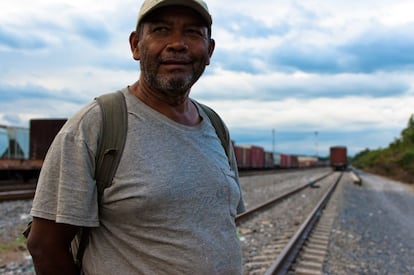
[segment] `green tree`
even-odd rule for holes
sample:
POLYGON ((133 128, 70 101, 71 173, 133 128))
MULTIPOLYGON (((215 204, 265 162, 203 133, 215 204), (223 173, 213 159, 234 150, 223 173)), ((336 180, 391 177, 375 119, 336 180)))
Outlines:
POLYGON ((408 121, 407 127, 402 130, 399 138, 395 139, 387 148, 374 150, 366 149, 356 154, 352 162, 355 167, 386 176, 409 183, 414 183, 414 115, 411 115, 408 121))

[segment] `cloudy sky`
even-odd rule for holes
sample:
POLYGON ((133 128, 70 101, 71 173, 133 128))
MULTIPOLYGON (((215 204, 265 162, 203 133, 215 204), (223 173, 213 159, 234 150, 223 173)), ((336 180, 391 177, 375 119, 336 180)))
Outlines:
MULTIPOLYGON (((414 9, 414 0, 336 0, 332 1, 312 0, 209 0, 208 4, 213 17, 213 36, 216 41, 216 49, 211 64, 200 81, 193 87, 192 97, 215 108, 225 120, 236 144, 256 144, 271 150, 287 153, 326 156, 331 145, 345 145, 351 155, 367 148, 374 149, 386 146, 400 135, 414 111, 414 9)), ((97 95, 116 90, 134 82, 139 76, 139 66, 130 56, 128 41, 129 32, 134 28, 137 12, 142 1, 118 0, 35 0, 5 0, 0 5, 0 124, 27 127, 31 118, 67 118, 97 95)))

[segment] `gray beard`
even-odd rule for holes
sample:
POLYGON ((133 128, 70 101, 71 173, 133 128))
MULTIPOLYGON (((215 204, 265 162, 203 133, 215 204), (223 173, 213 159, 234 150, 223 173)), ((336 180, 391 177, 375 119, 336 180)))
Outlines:
POLYGON ((193 83, 193 76, 189 76, 184 78, 172 78, 158 77, 153 77, 152 75, 146 74, 144 76, 147 82, 154 88, 159 91, 164 95, 168 97, 175 97, 182 96, 187 93, 187 92, 191 87, 195 81, 193 83))

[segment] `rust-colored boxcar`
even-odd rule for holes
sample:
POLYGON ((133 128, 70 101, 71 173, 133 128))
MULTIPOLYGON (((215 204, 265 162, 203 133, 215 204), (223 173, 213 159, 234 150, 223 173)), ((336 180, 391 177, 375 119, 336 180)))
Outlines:
POLYGON ((251 162, 251 155, 250 157, 251 152, 249 148, 241 146, 235 145, 234 146, 234 150, 237 163, 239 169, 246 169, 250 168, 251 162))
POLYGON ((347 153, 347 148, 344 146, 332 146, 334 147, 330 147, 330 166, 335 170, 342 170, 346 169, 348 164, 347 153))
POLYGON ((263 147, 251 145, 250 147, 251 153, 251 168, 264 168, 265 166, 265 152, 263 147))
POLYGON ((298 161, 298 157, 294 155, 280 154, 280 167, 283 168, 298 168, 299 164, 298 161))
POLYGON ((66 119, 31 119, 30 122, 30 159, 44 159, 49 148, 54 138, 66 121, 66 119))
POLYGON ((264 168, 265 166, 265 152, 263 147, 252 145, 234 145, 234 150, 237 162, 238 168, 241 169, 255 169, 264 168))

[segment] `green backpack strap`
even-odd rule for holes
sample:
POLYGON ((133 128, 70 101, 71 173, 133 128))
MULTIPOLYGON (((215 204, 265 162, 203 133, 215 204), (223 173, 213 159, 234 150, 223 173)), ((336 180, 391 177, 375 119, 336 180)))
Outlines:
POLYGON ((207 106, 198 102, 197 101, 198 107, 199 105, 206 114, 210 120, 212 124, 215 129, 216 133, 220 140, 221 144, 225 151, 227 157, 229 161, 230 166, 237 174, 237 165, 235 162, 233 155, 233 149, 232 144, 230 138, 229 132, 223 121, 220 117, 214 110, 207 106))
MULTIPOLYGON (((96 157, 95 177, 98 193, 98 204, 100 204, 104 189, 110 186, 120 161, 124 148, 128 129, 127 110, 125 98, 121 91, 113 93, 105 94, 95 98, 100 107, 102 116, 102 124, 96 157)), ((75 261, 79 268, 81 268, 83 255, 88 242, 89 228, 82 228, 80 234, 74 241, 72 248, 72 252, 75 256, 75 261)))
POLYGON ((101 109, 102 117, 101 139, 99 143, 96 158, 95 180, 96 180, 98 192, 98 200, 99 202, 105 188, 111 185, 112 181, 117 169, 124 149, 127 133, 128 123, 126 102, 122 92, 118 90, 118 92, 106 94, 97 97, 96 100, 101 109))

